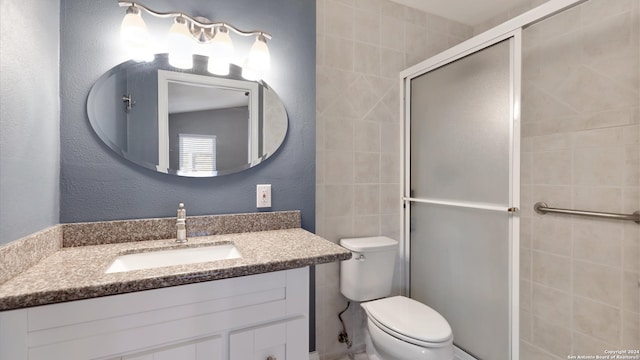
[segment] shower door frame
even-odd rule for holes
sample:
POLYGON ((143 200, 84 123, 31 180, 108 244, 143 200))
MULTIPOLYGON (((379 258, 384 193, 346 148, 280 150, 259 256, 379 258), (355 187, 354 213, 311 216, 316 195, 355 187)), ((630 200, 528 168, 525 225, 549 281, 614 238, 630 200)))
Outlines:
MULTIPOLYGON (((509 349, 511 360, 519 360, 519 271, 520 265, 519 254, 520 250, 519 241, 520 171, 520 126, 522 55, 522 29, 589 0, 551 0, 546 3, 438 54, 405 70, 400 73, 400 83, 401 145, 402 149, 401 170, 402 199, 401 214, 401 256, 403 260, 402 289, 410 296, 410 242, 408 238, 410 231, 410 202, 426 202, 420 199, 411 198, 410 187, 410 116, 411 80, 445 65, 506 40, 513 39, 510 43, 510 63, 512 78, 510 91, 512 120, 510 126, 511 143, 509 157, 509 203, 508 207, 466 202, 427 201, 428 203, 449 206, 457 206, 494 211, 503 211, 509 214, 509 329, 510 336, 509 349)), ((467 355, 462 351, 461 356, 467 355)))
MULTIPOLYGON (((508 270, 509 308, 508 313, 510 338, 508 351, 511 355, 511 359, 518 359, 519 349, 517 343, 512 340, 519 338, 519 216, 510 209, 519 209, 520 187, 520 106, 521 46, 521 29, 516 30, 477 45, 469 47, 451 56, 441 59, 434 57, 432 62, 427 61, 421 71, 415 72, 403 79, 403 95, 405 100, 404 134, 404 194, 403 192, 405 236, 403 236, 406 259, 410 259, 410 242, 408 238, 410 231, 411 202, 434 204, 442 206, 477 209, 494 212, 502 212, 509 217, 508 224, 508 247, 509 253, 508 270), (412 80, 468 56, 475 54, 504 41, 508 41, 509 49, 509 65, 510 81, 509 98, 511 116, 509 124, 509 191, 508 206, 503 206, 496 204, 461 201, 444 201, 411 197, 410 157, 411 153, 410 128, 411 112, 410 105, 412 80)), ((410 262, 407 260, 406 278, 408 291, 410 296, 410 262)))

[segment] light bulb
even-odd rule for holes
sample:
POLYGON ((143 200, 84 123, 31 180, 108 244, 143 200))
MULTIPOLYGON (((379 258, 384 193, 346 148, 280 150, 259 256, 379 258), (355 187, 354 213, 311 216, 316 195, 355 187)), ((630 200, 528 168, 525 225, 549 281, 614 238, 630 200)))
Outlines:
POLYGON ((132 6, 130 6, 121 24, 121 38, 125 45, 132 59, 139 61, 146 61, 153 60, 153 55, 150 51, 148 46, 149 36, 147 28, 145 23, 141 16, 140 10, 132 6))
POLYGON ((217 31, 210 45, 210 49, 208 65, 208 71, 214 74, 221 75, 229 75, 229 65, 234 55, 234 47, 226 27, 222 26, 217 29, 217 31))
POLYGON ((182 69, 189 69, 193 67, 193 48, 194 42, 187 26, 186 21, 183 17, 177 17, 169 32, 167 40, 168 54, 168 61, 171 66, 182 69))
POLYGON ((247 67, 256 72, 262 73, 270 69, 270 57, 269 50, 266 43, 266 39, 264 35, 258 35, 250 51, 249 57, 246 64, 247 67))

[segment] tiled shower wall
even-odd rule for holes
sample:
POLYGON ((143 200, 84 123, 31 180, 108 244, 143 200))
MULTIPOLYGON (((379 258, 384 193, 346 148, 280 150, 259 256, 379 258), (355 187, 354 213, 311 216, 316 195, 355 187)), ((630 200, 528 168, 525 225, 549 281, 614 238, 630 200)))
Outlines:
MULTIPOLYGON (((318 234, 334 242, 346 237, 385 235, 398 240, 400 233, 400 165, 399 72, 470 37, 472 32, 470 27, 384 0, 317 0, 317 162, 316 229, 318 234)), ((341 327, 337 314, 348 304, 339 291, 339 263, 332 263, 317 267, 316 310, 317 349, 323 359, 333 359, 346 352, 347 348, 337 340, 341 327)), ((348 333, 354 342, 353 350, 363 350, 362 330, 364 325, 361 309, 356 304, 345 315, 348 333)))
POLYGON ((524 30, 523 35, 522 159, 521 286, 521 360, 567 359, 567 355, 605 355, 604 350, 638 349, 640 345, 639 259, 640 226, 636 223, 558 215, 539 215, 532 211, 534 203, 544 200, 549 206, 621 213, 631 213, 640 209, 640 147, 640 93, 639 0, 592 0, 524 30))

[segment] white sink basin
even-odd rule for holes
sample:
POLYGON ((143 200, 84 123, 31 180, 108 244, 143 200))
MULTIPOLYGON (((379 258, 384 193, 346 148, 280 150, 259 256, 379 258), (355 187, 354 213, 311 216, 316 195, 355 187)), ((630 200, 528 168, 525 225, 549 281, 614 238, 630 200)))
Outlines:
POLYGON ((118 256, 106 271, 106 273, 124 272, 135 270, 156 268, 177 265, 182 265, 238 258, 242 257, 234 244, 222 244, 209 246, 172 249, 166 249, 118 256))

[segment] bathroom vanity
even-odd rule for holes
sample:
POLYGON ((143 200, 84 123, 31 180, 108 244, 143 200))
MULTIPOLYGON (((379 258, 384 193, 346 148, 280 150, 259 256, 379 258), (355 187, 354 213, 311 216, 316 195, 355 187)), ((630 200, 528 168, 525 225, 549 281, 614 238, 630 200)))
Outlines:
POLYGON ((240 359, 298 360, 308 358, 309 296, 309 265, 348 259, 352 255, 349 251, 299 228, 292 228, 191 237, 187 246, 197 248, 233 244, 241 256, 223 260, 108 273, 108 269, 115 259, 124 254, 154 253, 184 247, 172 239, 123 242, 64 247, 0 286, 0 325, 0 359, 23 360, 83 360, 90 359, 113 360, 193 360, 240 359))
POLYGON ((14 310, 0 313, 2 359, 59 360, 111 359, 141 360, 178 359, 182 360, 253 359, 302 359, 308 356, 308 267, 126 294, 14 310))

